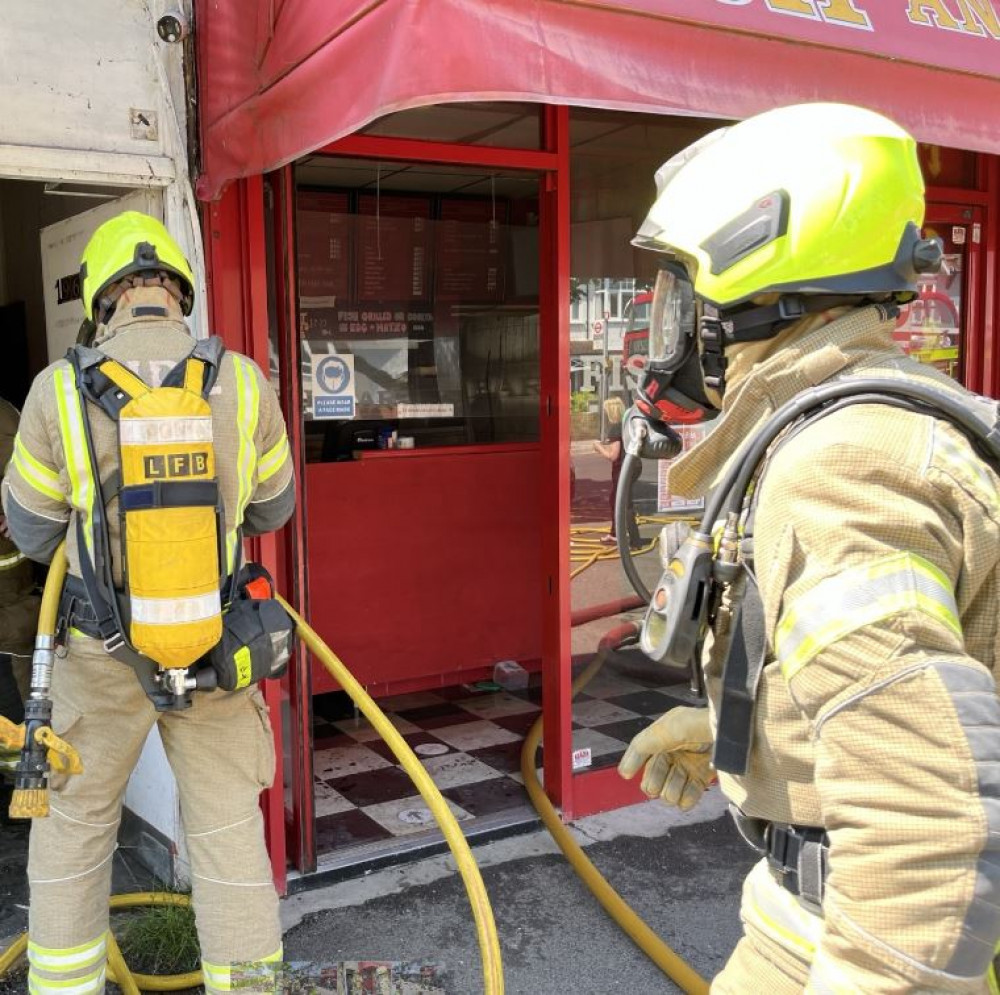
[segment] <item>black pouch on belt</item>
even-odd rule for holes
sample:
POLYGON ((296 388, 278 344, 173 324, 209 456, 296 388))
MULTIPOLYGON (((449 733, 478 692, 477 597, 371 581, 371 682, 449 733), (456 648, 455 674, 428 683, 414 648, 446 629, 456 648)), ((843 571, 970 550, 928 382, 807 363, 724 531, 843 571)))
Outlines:
POLYGON ((295 624, 290 615, 273 596, 273 582, 267 571, 260 564, 248 563, 240 570, 235 587, 235 593, 223 615, 223 635, 219 643, 203 658, 215 672, 219 689, 230 691, 245 688, 264 679, 281 677, 285 672, 294 641, 295 624))

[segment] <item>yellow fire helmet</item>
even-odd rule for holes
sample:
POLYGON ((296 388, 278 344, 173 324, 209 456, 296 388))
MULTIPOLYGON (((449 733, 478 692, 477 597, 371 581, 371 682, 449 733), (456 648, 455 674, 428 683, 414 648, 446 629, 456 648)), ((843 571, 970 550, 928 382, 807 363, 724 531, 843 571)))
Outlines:
POLYGON ((855 295, 893 293, 900 302, 915 296, 917 273, 936 270, 940 257, 940 245, 920 236, 924 215, 924 188, 914 139, 896 123, 873 111, 843 104, 817 103, 780 107, 708 135, 667 162, 656 174, 657 198, 632 244, 674 255, 686 266, 698 297, 723 310, 765 293, 855 295))
POLYGON ((88 242, 81 259, 80 277, 83 306, 88 319, 95 320, 96 303, 106 288, 127 276, 144 271, 164 271, 178 278, 182 285, 183 296, 181 306, 185 316, 191 313, 194 300, 194 277, 190 266, 179 247, 159 220, 140 212, 126 211, 99 226, 88 242))

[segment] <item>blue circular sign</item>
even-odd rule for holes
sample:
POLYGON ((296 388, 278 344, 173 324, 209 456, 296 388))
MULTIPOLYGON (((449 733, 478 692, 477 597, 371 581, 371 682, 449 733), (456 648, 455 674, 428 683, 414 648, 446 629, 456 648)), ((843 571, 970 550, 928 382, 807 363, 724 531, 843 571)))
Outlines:
POLYGON ((318 365, 315 372, 316 384, 323 393, 332 394, 342 394, 350 388, 351 375, 349 367, 340 356, 326 356, 318 365))

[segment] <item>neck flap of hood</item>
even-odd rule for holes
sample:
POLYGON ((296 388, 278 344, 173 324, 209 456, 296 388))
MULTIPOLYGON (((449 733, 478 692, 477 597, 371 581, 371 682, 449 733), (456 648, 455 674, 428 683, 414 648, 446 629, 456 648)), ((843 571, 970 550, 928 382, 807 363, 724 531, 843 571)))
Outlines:
POLYGON ((184 316, 179 303, 168 290, 162 287, 139 286, 127 290, 122 294, 108 323, 99 326, 93 344, 98 346, 112 338, 119 332, 141 323, 174 321, 185 327, 184 316))
POLYGON ((734 379, 727 388, 722 413, 704 440, 677 459, 668 472, 671 493, 687 497, 702 497, 711 489, 741 445, 767 417, 798 393, 832 378, 876 354, 893 351, 892 336, 894 322, 882 307, 874 305, 848 311, 837 318, 829 312, 805 318, 765 343, 750 343, 752 347, 764 346, 768 348, 745 348, 730 361, 734 379))

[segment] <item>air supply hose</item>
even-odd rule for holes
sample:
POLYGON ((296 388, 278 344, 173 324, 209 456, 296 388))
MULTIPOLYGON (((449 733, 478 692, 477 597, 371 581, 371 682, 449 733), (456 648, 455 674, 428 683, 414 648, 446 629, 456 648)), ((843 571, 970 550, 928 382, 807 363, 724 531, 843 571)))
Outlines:
MULTIPOLYGON (((483 973, 484 995, 503 995, 504 985, 500 947, 492 911, 481 875, 458 823, 438 789, 417 757, 381 710, 340 660, 300 615, 279 595, 279 600, 295 620, 299 636, 354 702, 391 749, 427 804, 448 843, 466 888, 476 925, 483 973)), ((130 972, 113 937, 109 932, 109 977, 118 983, 125 995, 137 995, 141 991, 168 991, 194 987, 202 983, 201 971, 179 975, 152 977, 130 972)), ((65 556, 61 546, 46 582, 38 630, 43 636, 55 633, 58 603, 65 573, 65 556)), ((164 893, 139 893, 111 897, 111 909, 163 904, 187 905, 189 896, 164 893)), ((27 935, 23 934, 0 954, 0 980, 23 955, 27 946, 27 935)))
POLYGON ((642 470, 642 461, 639 456, 626 451, 621 470, 615 498, 615 525, 618 549, 623 569, 634 591, 647 605, 651 597, 651 592, 644 583, 634 563, 630 546, 633 487, 642 470))
MULTIPOLYGON (((574 869, 611 917, 649 958, 688 995, 708 995, 709 985, 660 938, 616 892, 589 859, 563 823, 545 793, 536 773, 535 757, 542 738, 543 725, 540 717, 528 732, 521 752, 521 773, 531 801, 546 827, 574 869)), ((572 698, 599 672, 612 650, 637 642, 639 635, 639 623, 627 622, 612 629, 601 639, 595 658, 572 684, 572 698)))

